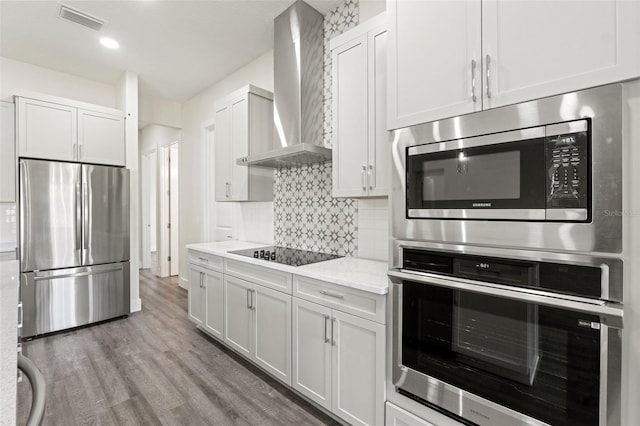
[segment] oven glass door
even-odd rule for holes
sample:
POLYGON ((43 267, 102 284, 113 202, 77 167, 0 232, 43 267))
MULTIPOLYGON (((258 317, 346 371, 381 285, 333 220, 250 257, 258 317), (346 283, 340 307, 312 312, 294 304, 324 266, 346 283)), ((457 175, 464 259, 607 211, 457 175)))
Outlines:
POLYGON ((404 281, 402 292, 402 364, 448 384, 549 424, 560 425, 597 425, 599 421, 600 399, 600 361, 601 339, 599 317, 540 305, 408 281, 404 281))
MULTIPOLYGON (((407 217, 412 218, 428 217, 447 218, 465 218, 510 219, 514 213, 514 219, 519 219, 516 211, 521 211, 525 218, 544 220, 544 211, 546 204, 546 174, 544 137, 533 139, 433 151, 439 148, 434 144, 408 148, 407 158, 406 183, 407 217), (489 211, 512 210, 511 215, 506 212, 499 212, 495 218, 489 211), (539 217, 530 217, 530 210, 537 211, 539 217), (473 216, 473 211, 481 212, 473 216)), ((457 141, 451 141, 436 145, 455 147, 457 141)))

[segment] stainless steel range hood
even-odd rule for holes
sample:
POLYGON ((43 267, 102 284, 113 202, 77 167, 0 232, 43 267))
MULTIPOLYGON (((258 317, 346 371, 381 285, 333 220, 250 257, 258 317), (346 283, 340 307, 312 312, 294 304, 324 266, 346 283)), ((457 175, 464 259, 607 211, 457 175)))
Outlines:
POLYGON ((238 164, 272 167, 276 167, 314 163, 331 160, 331 150, 322 146, 323 128, 323 15, 302 1, 298 0, 274 20, 274 112, 275 140, 279 147, 270 151, 255 153, 237 160, 238 164))

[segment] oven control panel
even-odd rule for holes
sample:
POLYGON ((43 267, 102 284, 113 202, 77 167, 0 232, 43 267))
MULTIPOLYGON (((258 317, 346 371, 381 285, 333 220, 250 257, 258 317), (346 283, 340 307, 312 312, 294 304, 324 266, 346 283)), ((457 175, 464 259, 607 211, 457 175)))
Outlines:
POLYGON ((547 168, 547 209, 588 209, 589 181, 588 152, 588 136, 586 131, 566 134, 547 136, 545 141, 547 168))

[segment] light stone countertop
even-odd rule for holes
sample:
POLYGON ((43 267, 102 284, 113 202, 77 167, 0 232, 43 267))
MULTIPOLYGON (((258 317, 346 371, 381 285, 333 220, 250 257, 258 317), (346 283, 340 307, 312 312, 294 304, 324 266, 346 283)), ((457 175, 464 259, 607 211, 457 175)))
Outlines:
POLYGON ((0 262, 0 403, 0 425, 15 425, 16 419, 17 353, 17 333, 19 265, 18 261, 0 262))
POLYGON ((239 250, 257 248, 269 246, 269 244, 241 241, 221 241, 221 242, 189 244, 185 247, 194 250, 256 265, 270 268, 298 275, 325 281, 352 288, 377 294, 388 294, 387 262, 353 257, 345 257, 301 266, 297 267, 235 254, 228 252, 239 250))

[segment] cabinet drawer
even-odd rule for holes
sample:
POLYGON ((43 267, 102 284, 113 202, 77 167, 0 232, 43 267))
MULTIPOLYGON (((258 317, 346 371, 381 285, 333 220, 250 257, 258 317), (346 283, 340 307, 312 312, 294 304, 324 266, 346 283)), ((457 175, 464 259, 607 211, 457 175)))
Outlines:
POLYGON ((223 262, 221 257, 214 255, 193 250, 189 250, 189 263, 205 267, 211 270, 216 271, 223 272, 223 262))
POLYGON ((367 292, 331 283, 302 276, 293 275, 293 295, 297 297, 317 303, 348 313, 383 324, 386 323, 385 310, 385 296, 367 292))
POLYGON ((265 286, 272 289, 291 294, 292 288, 292 274, 266 267, 258 266, 244 262, 224 259, 224 273, 230 275, 255 283, 265 286))

